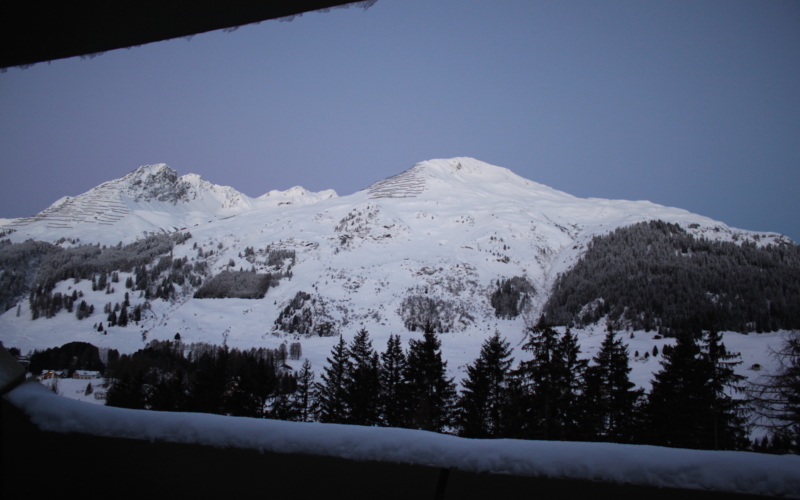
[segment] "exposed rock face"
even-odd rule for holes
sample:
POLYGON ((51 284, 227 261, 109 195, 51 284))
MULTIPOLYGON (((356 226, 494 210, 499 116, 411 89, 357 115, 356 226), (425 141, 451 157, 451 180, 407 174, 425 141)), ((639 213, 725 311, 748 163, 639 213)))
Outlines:
POLYGON ((187 195, 189 184, 185 182, 179 182, 177 172, 165 164, 157 164, 140 167, 118 181, 122 192, 133 201, 138 202, 160 201, 175 204, 182 201, 187 201, 187 195))

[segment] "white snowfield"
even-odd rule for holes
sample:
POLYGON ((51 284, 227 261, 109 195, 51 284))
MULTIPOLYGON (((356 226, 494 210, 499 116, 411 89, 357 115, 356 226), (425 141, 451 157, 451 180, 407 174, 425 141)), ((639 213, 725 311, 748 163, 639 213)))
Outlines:
POLYGON ((31 417, 32 422, 44 431, 82 433, 91 435, 250 449, 280 453, 310 454, 364 461, 377 461, 438 467, 474 472, 623 483, 652 486, 800 498, 800 456, 791 455, 779 456, 742 452, 686 450, 639 445, 596 443, 469 439, 417 430, 292 422, 188 413, 173 413, 123 409, 93 405, 60 397, 36 382, 27 382, 7 394, 10 401, 31 417))

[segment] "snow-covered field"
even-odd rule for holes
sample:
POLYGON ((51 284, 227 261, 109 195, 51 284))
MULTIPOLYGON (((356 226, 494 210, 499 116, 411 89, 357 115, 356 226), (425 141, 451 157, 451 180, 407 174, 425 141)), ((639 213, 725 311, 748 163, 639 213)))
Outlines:
POLYGON ((44 386, 52 391, 55 383, 57 394, 70 399, 100 405, 105 405, 105 399, 99 399, 95 396, 99 393, 103 393, 107 390, 105 379, 100 378, 96 379, 82 379, 66 378, 64 379, 52 378, 39 382, 44 386), (86 390, 90 383, 92 387, 92 392, 87 395, 86 390))

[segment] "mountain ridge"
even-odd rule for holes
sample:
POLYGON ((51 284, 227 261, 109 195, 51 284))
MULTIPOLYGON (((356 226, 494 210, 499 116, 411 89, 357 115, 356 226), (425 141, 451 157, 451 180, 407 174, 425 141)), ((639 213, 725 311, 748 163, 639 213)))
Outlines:
MULTIPOLYGON (((88 224, 112 225, 124 219, 145 218, 139 224, 127 219, 125 224, 139 230, 127 231, 119 241, 128 241, 148 232, 168 232, 198 224, 209 217, 219 219, 255 211, 289 205, 308 205, 339 197, 334 190, 311 192, 297 185, 284 191, 273 190, 253 199, 229 186, 215 185, 192 173, 180 176, 165 163, 141 166, 121 178, 105 182, 78 196, 61 198, 42 212, 26 218, 1 220, 3 229, 16 229, 20 233, 11 240, 18 241, 24 236, 53 241, 59 238, 75 236, 61 229, 76 229, 76 223, 85 231, 88 224), (145 216, 147 212, 159 213, 159 217, 145 216)), ((435 199, 444 203, 461 200, 466 207, 472 201, 480 202, 494 196, 499 204, 509 197, 524 204, 526 209, 539 213, 555 224, 587 226, 609 224, 614 227, 656 218, 687 225, 696 224, 701 232, 712 238, 717 238, 719 232, 768 235, 768 240, 787 241, 787 237, 776 233, 748 231, 730 228, 724 223, 681 209, 660 205, 647 201, 612 200, 599 198, 580 198, 521 177, 506 168, 495 166, 467 157, 423 161, 398 174, 376 182, 362 190, 347 196, 359 201, 364 196, 378 203, 402 199, 435 199)), ((101 235, 91 235, 106 244, 101 235)))
MULTIPOLYGON (((152 274, 148 299, 138 287, 130 296, 131 307, 148 304, 135 327, 106 326, 102 334, 91 323, 106 322, 106 316, 97 313, 81 321, 62 311, 47 319, 31 320, 31 305, 25 298, 0 317, 0 330, 4 343, 25 349, 51 347, 76 339, 131 353, 152 339, 171 340, 178 334, 186 342, 203 341, 247 348, 261 346, 273 348, 289 338, 302 339, 304 352, 318 366, 322 365, 333 341, 325 335, 350 335, 359 328, 367 328, 378 346, 393 333, 403 332, 404 339, 417 338, 426 317, 435 321, 453 371, 475 358, 482 340, 500 330, 514 346, 523 341, 526 328, 542 313, 558 278, 573 269, 598 237, 641 222, 662 220, 680 228, 687 236, 759 248, 793 244, 785 235, 736 229, 704 216, 648 202, 578 198, 520 177, 508 170, 465 157, 422 162, 401 173, 347 196, 335 196, 330 192, 310 193, 299 188, 242 199, 250 204, 227 209, 198 175, 174 176, 161 165, 127 178, 124 188, 131 190, 115 213, 112 199, 105 202, 107 219, 120 215, 119 221, 100 221, 75 227, 48 227, 66 212, 23 226, 3 225, 0 230, 17 229, 3 237, 17 243, 31 238, 48 240, 69 251, 83 244, 115 245, 140 241, 153 232, 192 234, 142 271, 119 271, 119 284, 94 292, 88 279, 67 279, 56 284, 52 293, 72 294, 79 290, 96 312, 125 300, 127 278, 138 282, 142 273, 152 274), (275 277, 263 299, 225 298, 194 298, 198 280, 208 283, 223 272, 251 271, 275 277), (192 268, 192 279, 184 282, 172 277, 170 264, 192 268), (508 282, 519 284, 520 296, 503 295, 508 282), (516 312, 499 314, 497 303, 516 312), (190 198, 195 188, 206 197, 190 198), (202 211, 204 199, 214 210, 202 211)), ((579 329, 590 356, 604 318, 579 329)), ((652 333, 630 340, 631 351, 662 348, 665 342, 653 340, 652 333)), ((113 182, 94 188, 109 196, 120 193, 113 182)), ((75 210, 82 207, 68 199, 57 206, 75 210)), ((639 384, 646 384, 653 369, 639 373, 639 384)), ((766 363, 761 353, 750 363, 766 363)), ((220 188, 224 200, 232 193, 220 188)), ((749 345, 746 338, 736 345, 749 345)))
POLYGON ((297 186, 284 191, 273 190, 257 198, 251 198, 231 187, 212 184, 196 174, 187 174, 179 177, 174 169, 162 163, 140 167, 120 178, 105 182, 77 196, 63 196, 43 211, 30 217, 17 219, 3 219, 0 228, 16 230, 19 234, 15 238, 26 237, 50 241, 74 237, 72 233, 81 232, 85 237, 106 243, 114 243, 102 237, 107 232, 108 226, 125 225, 118 241, 128 241, 143 235, 161 232, 170 232, 198 224, 204 219, 222 219, 255 209, 286 204, 306 204, 337 196, 333 189, 314 193, 297 186))

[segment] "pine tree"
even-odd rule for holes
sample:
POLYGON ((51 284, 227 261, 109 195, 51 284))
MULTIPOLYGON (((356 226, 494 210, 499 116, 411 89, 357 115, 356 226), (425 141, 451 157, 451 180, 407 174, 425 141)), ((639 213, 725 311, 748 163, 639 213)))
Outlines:
POLYGON ((701 436, 709 435, 708 428, 702 418, 704 403, 707 399, 706 383, 710 374, 699 360, 700 350, 692 334, 682 332, 676 336, 676 345, 668 354, 665 349, 661 362, 662 370, 655 374, 646 407, 648 434, 646 441, 655 445, 689 448, 702 448, 701 436))
POLYGON ((580 403, 584 411, 583 424, 584 438, 588 440, 596 440, 623 443, 633 442, 636 430, 637 416, 637 405, 643 394, 643 389, 634 390, 634 385, 629 379, 630 368, 627 348, 610 327, 599 351, 593 359, 594 365, 587 368, 585 391, 580 403))
POLYGON ((587 361, 577 358, 581 351, 577 342, 577 338, 568 327, 559 341, 557 349, 560 355, 556 356, 564 362, 561 367, 560 384, 561 394, 557 405, 561 420, 561 434, 558 439, 565 440, 577 440, 581 438, 580 428, 581 410, 579 401, 584 385, 584 378, 587 361))
POLYGON ((296 408, 292 403, 292 395, 294 392, 294 377, 283 376, 278 385, 278 391, 272 401, 269 412, 269 418, 273 418, 277 420, 297 420, 298 416, 296 408))
POLYGON ((379 420, 379 397, 380 393, 379 376, 379 366, 378 355, 373 349, 367 330, 362 328, 355 336, 348 350, 350 371, 345 383, 346 405, 349 410, 348 424, 375 426, 379 420))
POLYGON ((733 398, 729 392, 736 394, 742 394, 746 391, 742 382, 747 378, 734 372, 733 367, 742 363, 739 353, 728 353, 722 340, 722 336, 717 331, 711 331, 706 334, 701 350, 703 358, 708 364, 711 375, 707 383, 713 396, 710 407, 710 417, 713 423, 713 450, 728 450, 747 449, 749 442, 747 438, 747 419, 745 413, 745 400, 733 398))
POLYGON ((778 450, 782 453, 790 453, 800 454, 800 332, 794 331, 786 336, 780 350, 773 353, 779 367, 776 372, 765 376, 748 387, 748 394, 752 400, 758 424, 771 432, 773 445, 770 450, 778 450))
POLYGON ((564 364, 563 353, 559 346, 559 335, 554 329, 546 324, 542 318, 536 326, 529 329, 528 339, 521 349, 531 353, 533 359, 521 362, 514 375, 518 379, 515 389, 515 403, 518 408, 518 425, 514 430, 514 436, 529 439, 559 439, 561 432, 563 401, 563 382, 564 364))
POLYGON ((225 414, 227 409, 227 393, 229 378, 228 361, 229 349, 225 346, 214 353, 206 353, 200 358, 194 382, 190 389, 188 407, 190 411, 217 414, 225 414))
POLYGON ((128 322, 128 316, 127 307, 123 307, 120 312, 119 316, 117 320, 117 325, 122 327, 126 327, 128 322))
POLYGON ((505 412, 508 407, 508 388, 509 370, 514 358, 509 358, 511 353, 508 342, 500 338, 499 333, 495 334, 484 342, 479 356, 472 365, 467 366, 467 377, 463 383, 464 387, 458 402, 457 422, 460 436, 476 438, 501 437, 505 429, 505 412))
POLYGON ((381 360, 379 376, 380 384, 380 405, 382 425, 392 427, 403 427, 407 426, 408 405, 407 400, 408 396, 404 379, 404 375, 406 368, 406 357, 403 351, 399 335, 390 335, 386 351, 381 354, 381 360))
MULTIPOLYGON (((257 418, 264 418, 266 401, 264 396, 259 394, 257 386, 259 378, 259 366, 260 360, 252 360, 252 361, 240 363, 235 369, 233 376, 233 382, 231 385, 226 402, 226 413, 235 416, 243 416, 257 418)), ((272 396, 274 391, 270 391, 266 397, 272 396)))
POLYGON ((290 393, 280 390, 272 400, 269 413, 270 418, 280 420, 287 420, 291 421, 296 420, 298 416, 295 408, 292 404, 290 393))
POLYGON ((741 403, 731 398, 725 390, 737 391, 738 376, 733 373, 730 360, 739 356, 725 353, 716 333, 707 334, 707 341, 701 348, 692 334, 680 333, 674 348, 668 354, 666 348, 661 362, 663 369, 656 374, 646 408, 647 423, 650 434, 647 439, 653 444, 667 446, 700 449, 738 449, 746 447, 744 421, 741 411, 741 403))
POLYGON ((246 372, 239 375, 239 386, 243 392, 247 393, 253 406, 253 416, 260 418, 264 418, 268 413, 268 402, 279 390, 281 381, 277 369, 277 361, 273 355, 269 354, 265 356, 258 356, 254 363, 248 364, 246 372))
POLYGON ((450 425, 450 418, 455 396, 455 385, 452 378, 447 378, 446 373, 447 362, 443 361, 440 348, 441 344, 434 331, 432 326, 428 324, 425 328, 423 340, 410 340, 405 377, 409 399, 409 426, 413 428, 441 432, 445 427, 450 425))
POLYGON ((297 377, 297 386, 296 391, 290 396, 290 402, 297 421, 308 422, 312 421, 315 414, 316 406, 316 392, 314 380, 315 375, 311 368, 312 366, 310 361, 306 358, 297 377))
POLYGON ((347 397, 346 391, 347 381, 350 371, 349 353, 344 338, 340 334, 340 340, 331 352, 331 357, 327 358, 328 366, 324 367, 321 376, 322 382, 317 385, 319 410, 319 421, 329 423, 346 423, 349 416, 349 409, 345 404, 347 397))

